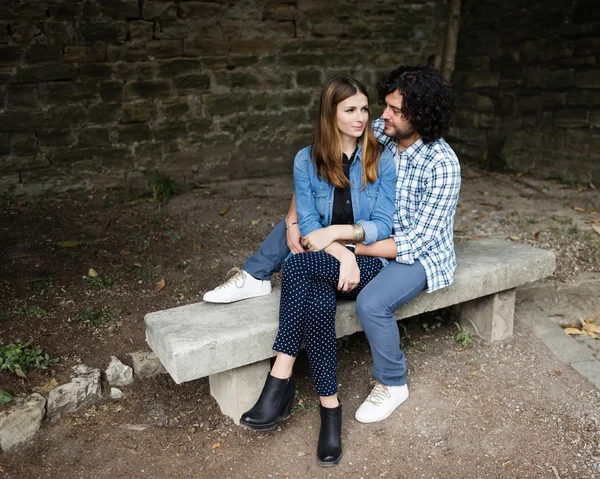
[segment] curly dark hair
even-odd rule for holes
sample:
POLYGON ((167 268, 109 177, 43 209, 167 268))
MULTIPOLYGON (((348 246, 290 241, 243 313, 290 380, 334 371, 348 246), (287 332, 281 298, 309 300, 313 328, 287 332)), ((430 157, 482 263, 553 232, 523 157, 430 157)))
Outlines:
POLYGON ((385 106, 385 96, 397 91, 402 94, 403 98, 401 111, 424 141, 428 143, 440 138, 447 128, 451 117, 451 99, 450 90, 442 75, 432 67, 419 64, 415 66, 402 65, 389 74, 384 76, 376 85, 379 103, 385 106))

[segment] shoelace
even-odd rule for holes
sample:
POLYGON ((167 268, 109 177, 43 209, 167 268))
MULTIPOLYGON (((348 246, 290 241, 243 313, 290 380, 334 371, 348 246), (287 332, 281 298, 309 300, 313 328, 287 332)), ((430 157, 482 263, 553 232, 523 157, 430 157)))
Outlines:
POLYGON ((389 387, 379 383, 378 382, 366 400, 379 407, 383 401, 387 398, 391 398, 391 393, 389 387))
POLYGON ((238 268, 239 267, 234 267, 226 274, 231 275, 229 274, 234 273, 226 282, 216 288, 221 289, 228 287, 230 284, 234 284, 236 287, 241 288, 244 286, 245 280, 245 276, 244 271, 238 268), (242 284, 238 285, 238 279, 241 279, 241 283, 242 284))

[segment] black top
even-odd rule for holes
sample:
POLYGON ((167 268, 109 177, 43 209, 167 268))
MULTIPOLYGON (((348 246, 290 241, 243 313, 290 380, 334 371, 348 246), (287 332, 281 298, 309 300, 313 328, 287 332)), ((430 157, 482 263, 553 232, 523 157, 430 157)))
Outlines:
MULTIPOLYGON (((352 206, 352 200, 350 187, 344 188, 337 188, 336 186, 334 194, 334 199, 331 224, 354 224, 354 216, 352 206)), ((343 162, 342 164, 344 173, 347 179, 350 180, 349 172, 350 166, 354 160, 358 147, 357 147, 349 159, 345 153, 343 155, 343 162)))

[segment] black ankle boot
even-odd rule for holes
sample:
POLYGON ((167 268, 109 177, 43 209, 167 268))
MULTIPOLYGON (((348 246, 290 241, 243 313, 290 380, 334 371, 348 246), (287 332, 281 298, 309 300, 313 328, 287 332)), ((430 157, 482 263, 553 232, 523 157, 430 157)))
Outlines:
POLYGON ((283 379, 275 378, 269 374, 260 396, 255 405, 248 411, 241 416, 240 423, 246 427, 255 430, 265 430, 274 428, 276 426, 278 419, 286 419, 290 417, 295 393, 295 382, 293 378, 283 379))
POLYGON ((342 430, 342 404, 335 408, 326 408, 321 405, 320 408, 321 423, 317 453, 318 464, 325 467, 334 466, 340 462, 342 455, 342 442, 341 438, 342 430))

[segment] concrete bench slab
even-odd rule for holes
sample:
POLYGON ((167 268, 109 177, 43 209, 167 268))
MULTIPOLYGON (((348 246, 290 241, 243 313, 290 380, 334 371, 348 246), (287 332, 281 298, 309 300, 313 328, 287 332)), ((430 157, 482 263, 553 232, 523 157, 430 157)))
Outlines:
MULTIPOLYGON (((176 382, 180 383, 209 376, 211 391, 224 413, 232 417, 236 423, 243 412, 252 406, 259 394, 270 366, 268 359, 275 355, 272 346, 277 332, 280 290, 276 287, 270 295, 230 304, 213 304, 203 302, 148 314, 145 318, 147 342, 176 382)), ((430 294, 422 293, 411 302, 395 311, 398 320, 457 304, 461 323, 471 325, 482 338, 492 341, 506 339, 513 335, 515 287, 549 276, 555 269, 555 258, 552 252, 498 239, 485 239, 456 245, 457 268, 453 285, 430 294)), ((336 318, 336 333, 339 338, 362 330, 355 313, 355 302, 339 301, 336 318)))

